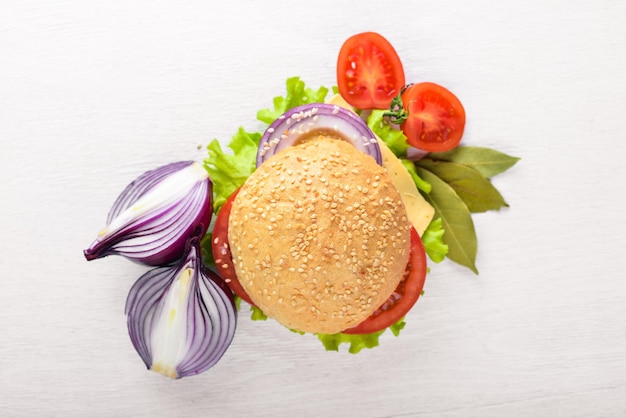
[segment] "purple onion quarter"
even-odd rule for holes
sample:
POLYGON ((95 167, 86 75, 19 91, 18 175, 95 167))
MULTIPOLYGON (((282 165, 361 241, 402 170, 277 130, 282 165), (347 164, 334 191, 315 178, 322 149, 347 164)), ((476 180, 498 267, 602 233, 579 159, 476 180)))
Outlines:
POLYGON ((203 235, 209 226, 212 215, 212 184, 207 171, 200 163, 192 161, 183 161, 165 165, 143 174, 127 186, 114 203, 109 213, 106 226, 98 235, 96 239, 84 252, 86 259, 91 260, 111 255, 120 255, 137 262, 154 266, 172 263, 183 255, 185 244, 192 232, 200 225, 203 235))
POLYGON ((144 362, 148 369, 175 379, 195 375, 203 372, 215 365, 225 353, 234 336, 237 322, 237 314, 232 293, 217 274, 203 266, 201 259, 199 237, 194 237, 190 242, 187 253, 180 262, 172 266, 154 268, 139 278, 129 292, 125 308, 129 335, 136 350, 144 362))

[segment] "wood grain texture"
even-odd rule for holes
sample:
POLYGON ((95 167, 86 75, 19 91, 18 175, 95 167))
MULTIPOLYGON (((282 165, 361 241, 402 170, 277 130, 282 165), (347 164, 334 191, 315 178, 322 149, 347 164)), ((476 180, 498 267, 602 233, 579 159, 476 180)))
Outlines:
POLYGON ((192 417, 199 416, 324 417, 622 417, 626 415, 626 282, 624 278, 625 200, 620 181, 625 178, 626 126, 626 3, 619 1, 575 2, 560 0, 507 3, 490 0, 429 2, 395 1, 392 8, 375 1, 259 2, 236 0, 225 2, 57 2, 4 0, 0 8, 0 220, 3 273, 0 279, 0 416, 15 417, 192 417), (128 289, 146 269, 116 257, 87 263, 81 253, 102 226, 111 203, 128 182, 146 170, 174 160, 205 157, 205 145, 215 137, 226 142, 239 126, 257 130, 256 113, 283 91, 284 79, 297 74, 313 86, 333 85, 336 54, 345 37, 367 29, 381 32, 398 48, 409 80, 438 82, 451 88, 463 101, 468 115, 465 143, 496 148, 523 159, 512 170, 494 179, 511 208, 476 215, 479 276, 448 262, 432 266, 423 297, 407 318, 408 324, 400 338, 384 335, 381 347, 355 355, 325 352, 313 337, 296 335, 271 322, 255 324, 242 314, 234 342, 220 363, 204 375, 173 382, 146 370, 127 337, 123 308, 128 289))

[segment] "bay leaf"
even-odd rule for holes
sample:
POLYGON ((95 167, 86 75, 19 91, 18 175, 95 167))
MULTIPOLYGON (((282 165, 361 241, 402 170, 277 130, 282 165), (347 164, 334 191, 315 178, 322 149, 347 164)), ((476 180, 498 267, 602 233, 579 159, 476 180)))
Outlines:
POLYGON ((490 148, 474 146, 459 146, 452 150, 444 152, 434 153, 429 153, 428 157, 435 160, 440 160, 458 163, 472 168, 476 170, 486 177, 490 178, 507 170, 517 163, 520 159, 490 148))
POLYGON ((415 163, 418 165, 429 170, 451 186, 465 203, 470 211, 474 213, 483 212, 490 210, 498 210, 503 207, 508 207, 508 205, 500 193, 487 178, 473 168, 457 163, 442 161, 436 161, 429 158, 425 158, 415 163))
POLYGON ((475 262, 477 251, 477 239, 471 214, 467 206, 457 194, 454 189, 432 172, 422 167, 416 167, 417 172, 420 177, 432 185, 432 191, 428 194, 424 194, 425 199, 435 208, 435 218, 441 217, 445 232, 442 238, 445 244, 449 246, 447 257, 453 261, 470 269, 475 273, 478 274, 475 262))

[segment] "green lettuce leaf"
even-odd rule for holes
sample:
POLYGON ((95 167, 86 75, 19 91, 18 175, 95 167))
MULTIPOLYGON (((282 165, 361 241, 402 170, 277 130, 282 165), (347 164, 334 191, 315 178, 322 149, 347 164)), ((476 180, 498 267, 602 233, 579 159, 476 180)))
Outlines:
MULTIPOLYGON (((402 319, 397 322, 396 323, 391 325, 388 329, 390 329, 394 336, 399 336, 401 330, 406 326, 406 322, 402 319)), ((421 295, 423 296, 424 292, 422 289, 421 295)))
POLYGON ((428 226, 421 238, 426 252, 430 259, 436 263, 439 263, 444 260, 449 250, 448 245, 444 243, 443 239, 444 231, 441 218, 435 218, 428 226))
MULTIPOLYGON (((373 348, 379 345, 379 338, 388 328, 397 337, 406 324, 402 319, 387 328, 377 332, 368 334, 360 334, 356 335, 340 333, 332 334, 315 334, 322 343, 327 351, 338 351, 341 344, 349 344, 348 353, 356 354, 365 348, 373 348)), ((265 322, 268 318, 259 307, 250 305, 251 319, 255 321, 261 320, 265 322)), ((307 333, 291 329, 290 331, 303 335, 307 333)))
POLYGON ((244 128, 240 128, 232 138, 228 146, 233 153, 225 152, 217 139, 212 140, 207 147, 209 156, 204 161, 204 165, 208 172, 213 183, 213 191, 214 199, 213 204, 215 213, 217 213, 226 200, 236 189, 242 185, 245 181, 256 169, 256 157, 257 151, 262 134, 257 132, 253 133, 245 131, 244 128))
POLYGON ((411 176, 417 188, 427 194, 431 192, 432 188, 431 184, 422 179, 418 174, 416 170, 415 163, 412 161, 405 159, 400 159, 402 164, 411 176))
POLYGON ((373 110, 367 119, 367 125, 390 149, 397 157, 405 157, 409 146, 404 133, 400 130, 392 127, 383 115, 386 111, 384 110, 373 110))
POLYGON ((321 341, 327 351, 339 351, 339 346, 342 344, 349 344, 348 352, 355 355, 365 348, 373 348, 379 345, 379 338, 385 330, 383 330, 375 333, 354 335, 340 333, 334 334, 317 334, 318 339, 321 341))
POLYGON ((268 319, 267 315, 259 308, 253 305, 250 305, 251 317, 252 321, 257 321, 261 320, 264 321, 268 319))
POLYGON ((327 351, 338 351, 341 344, 349 344, 348 352, 355 355, 365 348, 373 348, 379 345, 379 337, 389 328, 395 336, 399 335, 401 329, 403 329, 406 324, 402 318, 401 320, 387 328, 377 332, 368 334, 354 334, 356 335, 342 333, 332 334, 315 334, 322 343, 327 351))
POLYGON ((311 103, 324 103, 329 90, 323 86, 316 90, 306 87, 305 83, 298 77, 292 77, 287 79, 286 84, 286 96, 276 96, 273 101, 274 109, 264 109, 257 112, 257 119, 265 123, 270 124, 286 111, 298 106, 311 103))
POLYGON ((241 308, 241 298, 234 294, 233 293, 233 297, 235 305, 237 312, 239 312, 241 308))
POLYGON ((213 257, 212 248, 212 238, 213 234, 211 230, 205 234, 205 235, 201 240, 201 247, 202 251, 201 252, 203 264, 208 267, 215 267, 215 261, 213 257))

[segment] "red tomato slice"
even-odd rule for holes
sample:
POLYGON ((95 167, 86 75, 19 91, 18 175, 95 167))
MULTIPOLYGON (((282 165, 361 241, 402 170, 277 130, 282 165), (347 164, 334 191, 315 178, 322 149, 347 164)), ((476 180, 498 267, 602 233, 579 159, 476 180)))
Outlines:
POLYGON ((459 99, 447 89, 437 84, 425 82, 411 85, 402 93, 402 100, 404 107, 408 112, 408 119, 400 126, 411 145, 422 150, 432 152, 440 152, 452 149, 458 145, 462 137, 465 124, 465 111, 459 99))
POLYGON ((212 241, 212 252, 219 275, 222 277, 232 291, 238 296, 250 304, 254 305, 246 292, 243 288, 238 280, 232 259, 232 255, 229 244, 228 237, 228 228, 229 218, 233 202, 237 194, 238 188, 225 202, 217 216, 214 226, 212 241))
POLYGON ((399 94, 405 83, 405 78, 402 64, 393 46, 380 34, 373 32, 367 32, 354 35, 346 40, 340 50, 337 63, 337 79, 339 94, 351 105, 359 109, 385 109, 389 108, 392 98, 399 94))
POLYGON ((417 301, 422 291, 425 281, 427 269, 426 256, 423 244, 416 230, 412 227, 411 234, 411 248, 409 260, 403 278, 394 292, 385 303, 364 321, 358 325, 352 328, 343 331, 343 333, 350 334, 364 334, 373 333, 384 329, 394 324, 404 317, 417 301))

